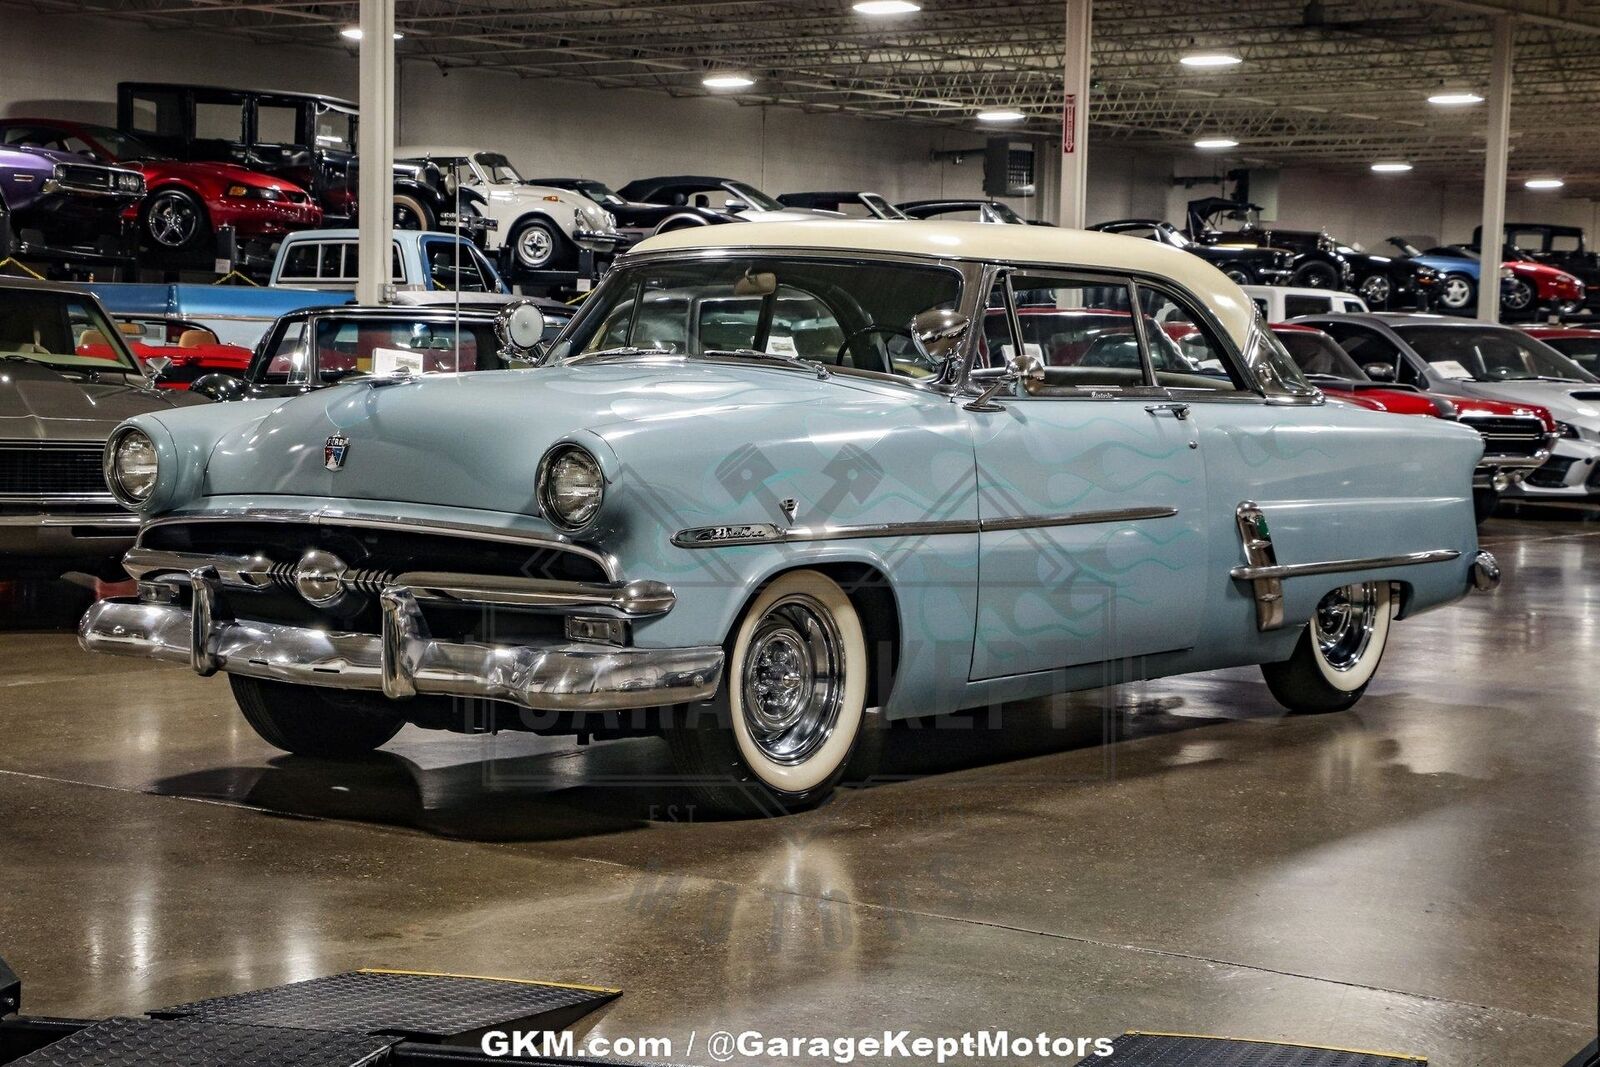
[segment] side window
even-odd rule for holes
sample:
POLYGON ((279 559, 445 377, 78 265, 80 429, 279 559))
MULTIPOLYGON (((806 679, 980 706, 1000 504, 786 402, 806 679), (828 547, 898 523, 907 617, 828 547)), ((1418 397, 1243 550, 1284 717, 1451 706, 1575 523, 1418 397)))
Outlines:
POLYGON ((198 101, 196 105, 194 137, 199 140, 212 140, 236 143, 243 141, 243 107, 241 102, 218 102, 198 101))
POLYGON ((1332 298, 1328 296, 1317 296, 1286 294, 1284 300, 1285 318, 1293 318, 1327 313, 1331 310, 1332 298))
POLYGON ((301 242, 291 246, 284 259, 284 263, 279 275, 280 280, 314 280, 317 276, 318 244, 311 242, 301 242))
POLYGON ((1171 390, 1188 393, 1238 393, 1246 391, 1225 345, 1220 340, 1209 322, 1175 297, 1163 291, 1140 285, 1139 296, 1157 384, 1171 390))
POLYGON ((131 125, 135 132, 165 137, 182 137, 184 133, 184 115, 181 95, 174 91, 158 91, 138 94, 131 99, 131 125))
POLYGON ((322 280, 338 280, 344 277, 343 270, 343 262, 345 245, 341 242, 325 242, 320 245, 320 266, 317 276, 322 280))
POLYGON ((258 104, 256 111, 256 143, 270 145, 294 145, 298 143, 297 130, 298 109, 292 106, 258 104))
POLYGON ((306 322, 300 321, 288 325, 272 350, 261 379, 268 384, 304 383, 308 377, 308 350, 305 342, 306 322))
MULTIPOLYGON (((1128 284, 1118 279, 1066 279, 1018 274, 1011 277, 1011 290, 1024 351, 1036 356, 1044 365, 1046 387, 1096 390, 1146 389, 1150 384, 1128 284)), ((992 364, 1000 366, 1011 353, 1010 329, 1003 318, 987 314, 984 335, 990 343, 992 364)), ((1163 338, 1154 340, 1150 355, 1157 366, 1177 367, 1183 362, 1176 346, 1163 338)))
POLYGON ((458 270, 456 243, 448 240, 429 240, 424 243, 424 251, 430 277, 433 287, 440 290, 454 291, 458 286, 464 292, 483 292, 489 289, 470 248, 460 245, 458 270))
MULTIPOLYGON (((392 250, 391 266, 392 283, 401 284, 407 281, 398 243, 397 241, 392 250)), ((357 272, 352 268, 352 276, 357 272)))

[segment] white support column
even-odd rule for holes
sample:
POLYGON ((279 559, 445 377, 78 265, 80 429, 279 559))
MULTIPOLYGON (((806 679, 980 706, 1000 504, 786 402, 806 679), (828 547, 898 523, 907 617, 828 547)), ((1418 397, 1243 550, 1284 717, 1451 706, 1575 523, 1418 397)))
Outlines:
POLYGON ((358 139, 359 169, 358 208, 359 234, 359 268, 356 297, 360 304, 381 304, 390 291, 393 232, 393 157, 395 137, 395 95, 394 0, 360 0, 360 23, 361 27, 359 104, 361 112, 358 139))
POLYGON ((1092 0, 1065 0, 1063 132, 1060 157, 1058 225, 1081 230, 1086 224, 1087 138, 1091 54, 1092 0))
POLYGON ((1497 323, 1500 313, 1500 287, 1501 249, 1504 233, 1513 59, 1513 19, 1507 15, 1493 17, 1490 87, 1487 96, 1487 130, 1480 249, 1480 279, 1478 299, 1478 319, 1497 323))

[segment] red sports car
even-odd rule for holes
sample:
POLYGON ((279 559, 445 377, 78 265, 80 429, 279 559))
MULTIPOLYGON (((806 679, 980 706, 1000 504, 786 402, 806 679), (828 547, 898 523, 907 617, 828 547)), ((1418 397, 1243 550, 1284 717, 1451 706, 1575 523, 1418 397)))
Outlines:
POLYGON ((1505 310, 1514 314, 1535 313, 1542 308, 1565 314, 1583 308, 1587 289, 1577 276, 1553 266, 1536 261, 1507 246, 1503 269, 1512 275, 1502 289, 1502 304, 1505 310))
MULTIPOLYGON (((115 320, 125 342, 141 364, 148 366, 153 359, 165 359, 167 363, 160 372, 156 384, 163 389, 186 390, 194 380, 207 373, 224 372, 240 376, 247 370, 253 354, 249 348, 220 342, 212 331, 192 323, 174 319, 116 316, 115 320)), ((87 331, 79 338, 76 348, 78 354, 91 357, 114 358, 109 343, 94 331, 87 331)))
POLYGON ((240 241, 270 240, 292 231, 321 226, 322 210, 304 190, 290 182, 232 164, 178 161, 137 138, 109 127, 52 119, 9 118, 0 121, 0 143, 44 147, 82 155, 103 163, 123 164, 142 171, 148 189, 143 203, 129 210, 137 215, 143 237, 152 247, 174 253, 191 253, 209 250, 211 237, 219 226, 231 225, 240 241))
POLYGON ((1531 326, 1523 327, 1529 335, 1554 348, 1591 373, 1600 375, 1600 329, 1563 326, 1531 326))
POLYGON ((1474 474, 1474 497, 1480 523, 1493 511, 1501 492, 1545 463, 1560 428, 1548 409, 1540 406, 1422 392, 1411 386, 1372 380, 1330 335, 1313 327, 1284 322, 1270 328, 1309 380, 1331 398, 1374 410, 1453 419, 1476 429, 1485 437, 1485 453, 1474 474))

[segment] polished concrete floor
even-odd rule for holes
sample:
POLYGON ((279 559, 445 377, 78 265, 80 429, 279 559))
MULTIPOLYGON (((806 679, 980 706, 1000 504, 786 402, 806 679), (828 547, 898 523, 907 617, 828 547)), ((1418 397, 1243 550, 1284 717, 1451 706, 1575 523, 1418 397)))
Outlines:
POLYGON ((1377 681, 1353 712, 1285 720, 1252 669, 1144 683, 1051 706, 1001 708, 1002 732, 981 715, 894 732, 883 785, 845 792, 825 809, 781 820, 702 821, 672 784, 664 746, 653 739, 578 746, 520 736, 466 738, 407 730, 378 758, 349 766, 275 755, 235 715, 225 681, 134 661, 86 656, 63 631, 0 632, 0 950, 26 977, 26 1008, 37 1013, 102 1016, 370 965, 620 985, 627 992, 595 1022, 594 1034, 688 1036, 755 1027, 771 1034, 873 1034, 888 1025, 934 1036, 984 1028, 1099 1037, 1135 1029, 1194 1031, 1425 1053, 1436 1066, 1559 1064, 1595 1035, 1600 859, 1600 526, 1549 513, 1493 520, 1483 534, 1508 571, 1502 590, 1399 625, 1377 681))

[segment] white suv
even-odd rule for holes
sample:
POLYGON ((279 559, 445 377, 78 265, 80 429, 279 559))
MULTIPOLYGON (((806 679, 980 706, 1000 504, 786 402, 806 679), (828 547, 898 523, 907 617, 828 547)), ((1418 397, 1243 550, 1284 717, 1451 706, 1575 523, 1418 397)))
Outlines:
POLYGON ((479 149, 430 146, 408 146, 395 149, 396 160, 435 163, 443 173, 448 197, 461 193, 464 216, 473 210, 495 223, 487 233, 485 248, 500 258, 503 272, 512 277, 531 272, 576 270, 579 249, 608 253, 621 240, 612 215, 594 202, 574 191, 528 184, 503 154, 479 149))

